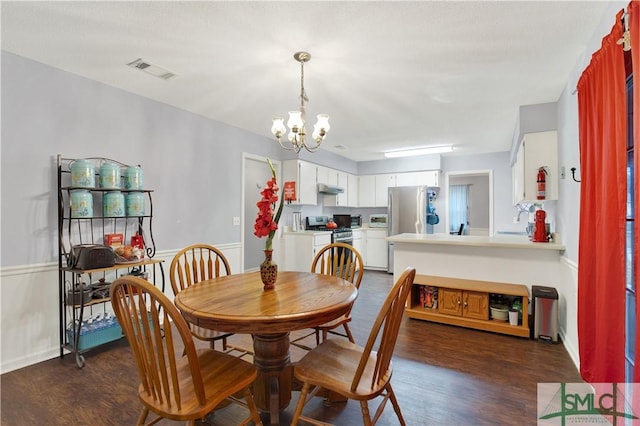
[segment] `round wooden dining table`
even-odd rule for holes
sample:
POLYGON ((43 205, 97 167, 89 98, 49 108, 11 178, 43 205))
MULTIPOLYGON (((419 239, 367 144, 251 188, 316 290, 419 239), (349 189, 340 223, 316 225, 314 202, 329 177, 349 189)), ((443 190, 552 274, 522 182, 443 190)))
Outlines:
POLYGON ((306 272, 279 271, 275 289, 264 291, 259 272, 234 274, 200 282, 181 291, 175 298, 175 303, 187 321, 198 326, 225 332, 252 334, 253 338, 254 362, 258 370, 258 377, 254 385, 254 398, 261 411, 268 411, 271 425, 279 424, 279 410, 286 408, 291 400, 292 376, 289 348, 289 332, 296 330, 317 326, 339 317, 347 312, 357 297, 358 290, 351 282, 332 276, 306 272))

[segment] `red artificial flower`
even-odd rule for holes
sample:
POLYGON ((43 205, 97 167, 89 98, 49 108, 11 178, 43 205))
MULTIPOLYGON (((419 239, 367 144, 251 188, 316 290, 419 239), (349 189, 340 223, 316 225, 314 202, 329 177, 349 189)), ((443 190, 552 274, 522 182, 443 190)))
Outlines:
POLYGON ((260 238, 266 236, 267 240, 265 246, 265 250, 271 250, 272 245, 272 241, 278 228, 278 222, 283 208, 282 199, 280 199, 280 204, 274 218, 274 211, 275 203, 279 200, 278 193, 279 189, 277 183, 275 169, 269 159, 267 161, 272 173, 272 178, 266 182, 266 186, 260 193, 262 197, 256 204, 258 208, 258 213, 254 227, 254 235, 260 238))

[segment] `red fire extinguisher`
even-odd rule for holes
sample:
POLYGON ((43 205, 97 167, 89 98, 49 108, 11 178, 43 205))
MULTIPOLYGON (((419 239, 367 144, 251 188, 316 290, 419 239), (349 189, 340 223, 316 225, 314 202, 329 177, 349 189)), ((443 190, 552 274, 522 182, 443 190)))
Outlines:
POLYGON ((544 200, 546 197, 546 176, 547 172, 545 167, 541 167, 538 169, 537 178, 537 199, 540 200, 544 200))

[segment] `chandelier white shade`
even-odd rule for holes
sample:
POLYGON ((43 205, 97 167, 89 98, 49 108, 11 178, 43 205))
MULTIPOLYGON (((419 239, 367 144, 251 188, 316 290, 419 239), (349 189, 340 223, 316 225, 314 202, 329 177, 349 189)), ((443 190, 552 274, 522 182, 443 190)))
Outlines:
POLYGON ((308 145, 306 139, 307 134, 306 127, 306 115, 304 103, 309 101, 304 88, 304 63, 310 61, 311 55, 306 52, 296 52, 293 57, 301 64, 301 81, 300 106, 298 111, 289 111, 289 118, 285 127, 283 117, 274 117, 271 132, 276 137, 282 148, 289 150, 294 150, 297 154, 303 148, 310 152, 315 152, 320 146, 326 134, 330 130, 329 119, 329 115, 325 114, 319 114, 311 136, 315 143, 312 147, 308 145), (287 137, 288 143, 282 140, 288 126, 289 130, 287 137))

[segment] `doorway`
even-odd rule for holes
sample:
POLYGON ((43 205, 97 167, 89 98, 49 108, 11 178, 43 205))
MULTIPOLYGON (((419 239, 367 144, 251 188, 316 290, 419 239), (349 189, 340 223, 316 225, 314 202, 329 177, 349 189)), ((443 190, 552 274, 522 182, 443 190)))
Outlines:
POLYGON ((445 176, 446 206, 445 224, 446 228, 446 233, 457 232, 463 224, 464 235, 493 235, 493 170, 473 170, 468 171, 447 172, 445 176))
MULTIPOLYGON (((251 154, 243 153, 243 175, 242 189, 243 193, 242 198, 242 215, 241 238, 243 249, 243 271, 255 271, 259 270, 259 265, 264 259, 264 239, 258 238, 253 234, 255 221, 257 214, 257 209, 256 204, 260 199, 260 193, 271 176, 266 157, 256 156, 251 154)), ((277 172, 278 180, 279 185, 281 179, 280 162, 271 160, 277 172)))

